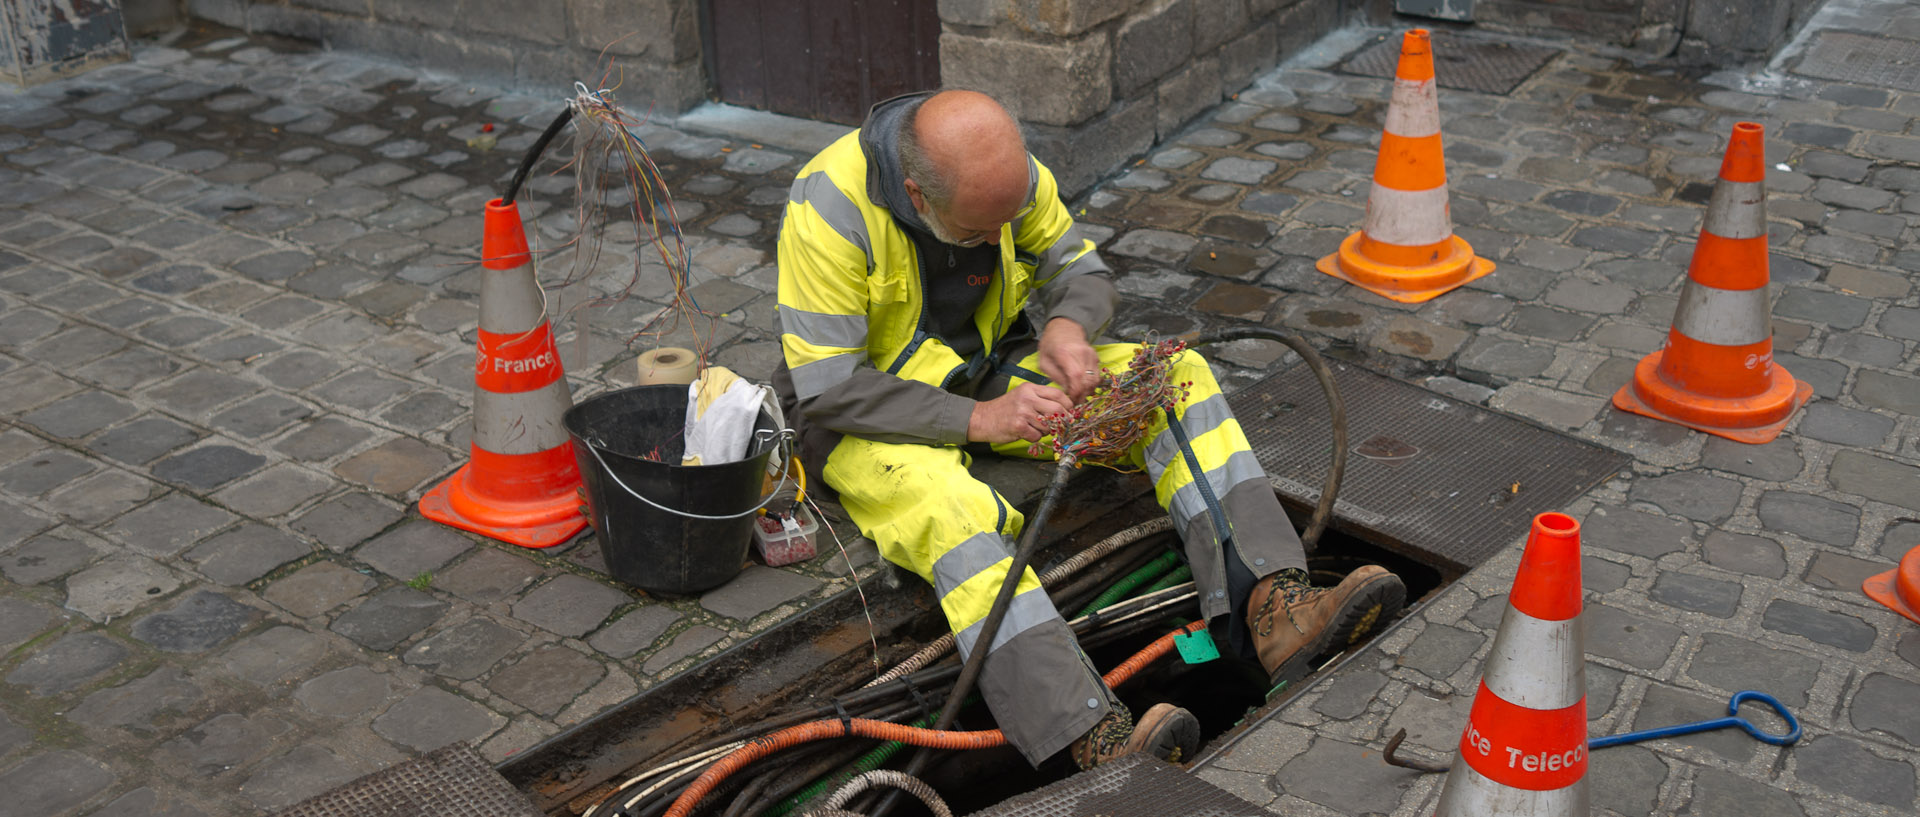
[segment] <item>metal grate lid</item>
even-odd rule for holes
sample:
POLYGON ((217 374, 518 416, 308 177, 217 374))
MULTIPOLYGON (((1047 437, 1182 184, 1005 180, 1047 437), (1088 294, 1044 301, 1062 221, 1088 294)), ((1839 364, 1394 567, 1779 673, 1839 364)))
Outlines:
POLYGON ((276 813, 276 817, 541 817, 524 795, 517 791, 466 743, 457 743, 365 776, 333 790, 308 799, 276 813))
MULTIPOLYGON (((1509 93, 1560 51, 1554 48, 1460 36, 1441 30, 1433 30, 1431 34, 1436 85, 1447 88, 1497 94, 1509 93)), ((1400 54, 1401 37, 1394 33, 1350 55, 1338 68, 1349 73, 1386 78, 1394 78, 1400 54)))
POLYGON ((971 817, 1159 817, 1174 815, 1189 817, 1263 817, 1269 813, 1183 770, 1143 754, 1132 754, 1024 795, 1017 796, 975 813, 971 817))
POLYGON ((1794 73, 1831 80, 1920 92, 1920 42, 1841 32, 1824 31, 1818 34, 1815 42, 1794 73))
MULTIPOLYGON (((1524 534, 1537 513, 1559 509, 1623 467, 1627 455, 1343 363, 1329 362, 1348 411, 1349 457, 1335 512, 1334 526, 1428 564, 1462 574, 1524 534)), ((1318 501, 1329 463, 1332 434, 1329 411, 1318 382, 1305 365, 1297 364, 1231 396, 1228 400, 1262 466, 1286 502, 1309 508, 1318 501)))

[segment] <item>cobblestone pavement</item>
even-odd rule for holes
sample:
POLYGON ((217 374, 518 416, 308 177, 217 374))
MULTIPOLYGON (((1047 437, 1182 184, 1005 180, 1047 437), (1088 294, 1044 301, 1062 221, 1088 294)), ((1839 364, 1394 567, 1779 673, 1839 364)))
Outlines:
MULTIPOLYGON (((410 503, 466 457, 480 211, 559 102, 494 92, 362 57, 201 27, 138 46, 134 61, 0 99, 0 650, 0 815, 239 815, 284 805, 457 739, 501 760, 848 586, 846 561, 824 557, 791 569, 748 568, 737 581, 696 598, 655 598, 610 581, 593 538, 548 551, 519 550, 422 521, 410 503)), ((1858 582, 1920 544, 1920 254, 1904 248, 1920 210, 1920 90, 1826 82, 1793 73, 1809 34, 1772 71, 1698 79, 1605 53, 1568 49, 1508 96, 1442 91, 1456 226, 1499 271, 1427 305, 1405 306, 1360 292, 1311 270, 1360 219, 1386 83, 1332 71, 1333 60, 1382 32, 1343 31, 1077 202, 1123 276, 1116 337, 1254 321, 1303 331, 1335 355, 1631 453, 1634 466, 1567 509, 1585 523, 1590 712, 1596 734, 1710 717, 1737 688, 1765 688, 1799 713, 1808 738, 1784 751, 1725 733, 1604 750, 1591 761, 1596 804, 1618 814, 1893 815, 1916 811, 1920 629, 1862 597, 1858 582), (1768 125, 1777 359, 1817 393, 1775 444, 1746 447, 1613 411, 1606 399, 1666 331, 1727 129, 1744 118, 1768 125)), ((1430 600, 1410 621, 1205 764, 1206 779, 1285 814, 1427 814, 1440 780, 1375 764, 1386 734, 1408 727, 1410 753, 1442 760, 1458 734, 1518 556, 1514 547, 1430 600)), ((687 222, 700 304, 727 313, 714 337, 717 361, 762 378, 774 363, 772 236, 791 176, 821 132, 709 112, 642 129, 687 222)), ((556 330, 577 397, 632 381, 629 338, 670 295, 649 249, 612 234, 589 283, 555 290, 556 330), (618 292, 637 257, 644 272, 626 301, 587 308, 588 291, 618 292)), ((1834 0, 1815 23, 1920 48, 1920 4, 1834 0)), ((560 247, 574 230, 570 177, 541 175, 521 202, 537 245, 560 247)), ((1231 388, 1286 365, 1276 345, 1221 348, 1231 388)), ((565 247, 544 259, 546 279, 568 275, 565 247)), ((874 571, 872 548, 854 545, 852 563, 874 571)))

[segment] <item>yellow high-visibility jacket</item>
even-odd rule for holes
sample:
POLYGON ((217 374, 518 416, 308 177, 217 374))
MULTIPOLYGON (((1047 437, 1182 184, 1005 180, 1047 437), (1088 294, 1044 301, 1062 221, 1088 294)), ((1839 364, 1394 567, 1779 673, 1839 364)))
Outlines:
POLYGON ((969 362, 926 331, 923 274, 914 241, 885 204, 866 151, 892 147, 863 143, 857 130, 829 146, 800 170, 791 190, 778 241, 778 308, 784 364, 774 378, 792 416, 832 431, 887 442, 964 444, 974 399, 955 391, 981 371, 1037 291, 1046 303, 1045 320, 1066 316, 1083 326, 1091 340, 1110 320, 1117 298, 1105 264, 1077 228, 1061 200, 1052 173, 1029 156, 1031 182, 1027 206, 1019 217, 1001 228, 999 266, 972 318, 984 350, 969 362))

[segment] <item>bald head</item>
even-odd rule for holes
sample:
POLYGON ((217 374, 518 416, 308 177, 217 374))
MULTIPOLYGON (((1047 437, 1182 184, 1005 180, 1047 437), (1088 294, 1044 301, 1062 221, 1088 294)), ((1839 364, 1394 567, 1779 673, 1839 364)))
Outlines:
POLYGON ((992 97, 973 91, 956 90, 941 92, 923 101, 906 125, 912 136, 903 140, 902 160, 905 172, 932 206, 990 220, 1008 218, 1024 204, 1030 180, 1026 149, 1017 123, 992 97))

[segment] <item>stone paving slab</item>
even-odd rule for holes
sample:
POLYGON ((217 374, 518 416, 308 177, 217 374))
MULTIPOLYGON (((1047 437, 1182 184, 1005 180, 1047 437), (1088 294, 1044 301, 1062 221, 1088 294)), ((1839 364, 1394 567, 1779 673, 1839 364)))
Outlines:
MULTIPOLYGON (((854 538, 797 567, 751 567, 734 583, 695 597, 656 597, 611 581, 593 536, 543 551, 503 545, 421 521, 412 503, 468 455, 479 212, 562 101, 501 92, 313 45, 198 26, 136 45, 134 61, 0 97, 0 730, 0 813, 255 815, 457 740, 495 761, 527 749, 878 571, 873 547, 854 538)), ((1569 46, 1511 94, 1441 93, 1456 231, 1499 269, 1427 304, 1392 303, 1313 271, 1362 215, 1388 84, 1328 67, 1375 31, 1346 31, 1267 75, 1071 205, 1115 268, 1123 299, 1112 337, 1255 323, 1301 331, 1327 353, 1629 453, 1634 465, 1565 509, 1585 525, 1590 726, 1596 734, 1703 716, 1736 689, 1762 685, 1797 709, 1809 739, 1786 751, 1718 736, 1597 752, 1591 782, 1603 813, 1913 814, 1920 782, 1911 697, 1920 686, 1920 631, 1859 595, 1857 580, 1920 544, 1920 254, 1908 249, 1920 208, 1920 98, 1906 92, 1794 76, 1801 48, 1790 45, 1770 71, 1712 75, 1569 46), (1745 118, 1766 124, 1775 358, 1819 395, 1774 444, 1748 447, 1615 411, 1606 400, 1667 331, 1728 127, 1745 118)), ((1418 607, 1402 626, 1255 727, 1200 773, 1243 798, 1286 814, 1430 813, 1439 781, 1375 763, 1386 734, 1406 726, 1410 754, 1446 759, 1503 608, 1518 550, 1510 548, 1418 607)), ((715 360, 762 379, 775 362, 773 238, 792 174, 833 130, 720 108, 640 127, 674 193, 701 302, 726 313, 708 334, 715 360)), ((590 275, 574 269, 574 177, 550 161, 520 200, 576 398, 630 383, 642 347, 691 340, 684 330, 635 339, 673 297, 652 247, 610 230, 590 275)), ((1920 20, 1920 5, 1894 0, 1834 0, 1814 24, 1882 37, 1881 20, 1920 20)), ((1289 362, 1271 343, 1215 349, 1225 387, 1242 388, 1289 362)), ((998 469, 1007 486, 1037 485, 1020 469, 998 469)))

